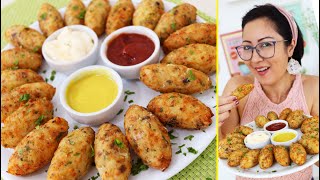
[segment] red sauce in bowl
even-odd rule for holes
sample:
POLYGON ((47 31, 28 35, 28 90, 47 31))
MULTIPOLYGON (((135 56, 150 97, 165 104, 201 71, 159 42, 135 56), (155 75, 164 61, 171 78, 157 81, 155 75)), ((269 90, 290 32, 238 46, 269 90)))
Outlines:
POLYGON ((271 131, 276 131, 284 128, 286 125, 287 124, 283 123, 279 122, 281 123, 275 123, 270 125, 266 127, 266 130, 271 131))
POLYGON ((152 40, 146 36, 139 34, 131 33, 133 34, 129 34, 123 33, 125 34, 121 34, 115 38, 108 44, 108 48, 106 54, 108 59, 115 64, 123 66, 129 66, 138 64, 144 61, 150 57, 154 51, 155 50, 155 46, 152 40))

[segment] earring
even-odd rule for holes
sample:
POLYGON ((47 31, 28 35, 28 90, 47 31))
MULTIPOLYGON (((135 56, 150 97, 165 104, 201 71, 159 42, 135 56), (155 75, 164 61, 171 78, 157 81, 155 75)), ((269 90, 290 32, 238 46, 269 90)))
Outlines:
POLYGON ((288 65, 287 70, 289 74, 295 74, 293 75, 297 74, 300 74, 302 69, 302 68, 298 61, 292 58, 291 58, 289 62, 288 61, 288 65))

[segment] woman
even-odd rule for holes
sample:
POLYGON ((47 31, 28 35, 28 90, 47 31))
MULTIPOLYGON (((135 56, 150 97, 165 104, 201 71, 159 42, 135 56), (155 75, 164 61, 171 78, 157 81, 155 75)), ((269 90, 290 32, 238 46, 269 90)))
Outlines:
MULTIPOLYGON (((247 76, 236 76, 231 78, 224 89, 222 97, 219 98, 219 118, 220 138, 223 138, 226 134, 232 132, 238 125, 244 125, 253 121, 257 115, 267 115, 267 112, 274 111, 278 114, 284 109, 288 107, 294 110, 301 109, 307 114, 314 116, 318 116, 319 112, 319 77, 291 73, 296 70, 290 67, 289 62, 294 64, 295 62, 301 64, 301 59, 304 53, 303 46, 303 40, 301 32, 290 14, 283 9, 267 3, 266 5, 258 6, 251 10, 243 17, 242 26, 243 31, 242 36, 243 41, 241 46, 237 47, 238 54, 251 71, 251 75, 247 76), (240 85, 249 83, 254 84, 254 90, 239 102, 234 96, 230 96, 231 92, 240 85)), ((285 176, 272 179, 290 179, 294 180, 311 179, 312 175, 312 167, 306 169, 288 176, 285 176)), ((246 179, 238 177, 237 179, 246 179)))

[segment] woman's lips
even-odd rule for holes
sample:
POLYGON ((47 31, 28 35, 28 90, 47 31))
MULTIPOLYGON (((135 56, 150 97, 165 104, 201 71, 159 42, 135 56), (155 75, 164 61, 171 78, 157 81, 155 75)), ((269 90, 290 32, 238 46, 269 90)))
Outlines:
POLYGON ((257 67, 255 68, 257 72, 260 76, 263 76, 269 71, 270 67, 257 67))

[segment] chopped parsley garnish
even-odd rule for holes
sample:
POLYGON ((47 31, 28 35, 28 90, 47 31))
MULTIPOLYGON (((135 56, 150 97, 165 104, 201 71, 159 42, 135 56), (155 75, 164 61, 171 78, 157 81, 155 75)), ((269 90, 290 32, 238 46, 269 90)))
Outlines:
POLYGON ((119 115, 124 111, 124 110, 125 109, 120 109, 120 111, 116 114, 119 115))
POLYGON ((272 172, 277 172, 277 170, 273 170, 272 172))
POLYGON ((125 93, 126 94, 128 95, 135 94, 135 92, 131 92, 130 90, 126 90, 125 93))
POLYGON ((168 133, 169 136, 171 140, 177 138, 177 137, 172 134, 174 131, 175 130, 170 130, 168 133))
POLYGON ((36 126, 40 126, 44 118, 44 115, 41 115, 35 122, 36 126))
POLYGON ((97 172, 97 176, 93 176, 89 179, 87 180, 95 180, 99 178, 100 174, 98 173, 97 172))
POLYGON ((75 130, 79 128, 78 125, 74 125, 73 129, 75 130))
POLYGON ((45 78, 45 82, 48 82, 48 78, 45 78))
POLYGON ((124 102, 126 102, 128 96, 127 94, 124 98, 124 102))
POLYGON ((93 149, 92 145, 90 145, 91 149, 91 157, 94 157, 95 153, 94 148, 93 149))
POLYGON ((182 154, 185 156, 188 154, 184 153, 182 154))
POLYGON ((55 78, 56 72, 54 69, 51 73, 50 79, 52 82, 55 78))
POLYGON ((190 136, 187 136, 183 139, 186 140, 190 140, 190 141, 195 137, 192 135, 188 135, 190 136))
POLYGON ((75 143, 75 142, 69 139, 69 141, 68 139, 69 144, 74 145, 75 143))
POLYGON ((128 102, 129 104, 135 102, 133 100, 129 100, 128 102))
POLYGON ((84 19, 86 11, 87 10, 82 10, 84 11, 81 11, 78 17, 80 19, 84 19))
POLYGON ((45 20, 47 16, 47 13, 44 13, 40 15, 40 18, 43 20, 45 20))
POLYGON ((114 145, 115 143, 118 147, 123 148, 124 146, 124 145, 122 141, 116 138, 114 141, 114 145))
POLYGON ((180 148, 179 151, 178 151, 174 154, 178 154, 182 153, 182 151, 180 148))
POLYGON ((38 52, 38 50, 42 47, 39 46, 37 46, 33 48, 33 52, 38 52))
POLYGON ((76 10, 80 7, 76 6, 73 6, 72 9, 74 10, 76 10))
POLYGON ((190 71, 189 69, 188 74, 188 78, 187 79, 189 82, 195 80, 196 78, 191 69, 190 71))
POLYGON ((132 165, 131 174, 134 176, 138 174, 142 171, 144 171, 148 169, 149 167, 147 165, 143 164, 142 160, 140 159, 139 159, 132 165))
POLYGON ((45 74, 46 72, 46 70, 43 70, 42 73, 45 74))
POLYGON ((171 25, 171 29, 175 31, 176 29, 176 23, 172 23, 171 25))
POLYGON ((188 152, 195 154, 197 154, 198 151, 191 147, 186 148, 188 149, 188 152))
POLYGON ((180 151, 178 151, 174 154, 178 154, 182 153, 182 149, 180 149, 186 145, 184 144, 180 146, 178 146, 179 150, 180 151))
POLYGON ((23 94, 20 98, 19 100, 20 102, 23 101, 28 101, 30 98, 30 94, 23 94))
POLYGON ((16 66, 20 65, 19 64, 19 60, 17 58, 13 64, 16 66))

